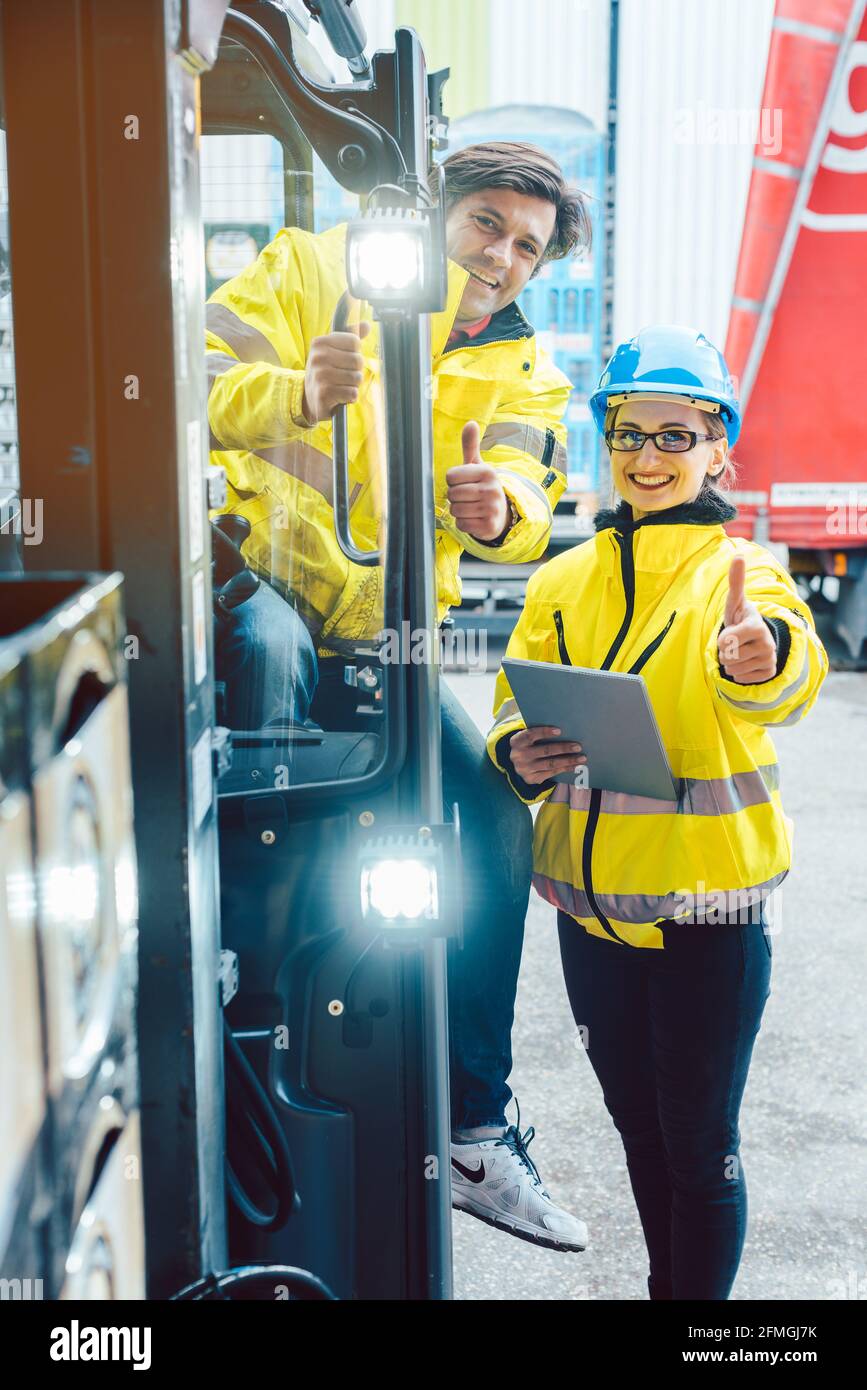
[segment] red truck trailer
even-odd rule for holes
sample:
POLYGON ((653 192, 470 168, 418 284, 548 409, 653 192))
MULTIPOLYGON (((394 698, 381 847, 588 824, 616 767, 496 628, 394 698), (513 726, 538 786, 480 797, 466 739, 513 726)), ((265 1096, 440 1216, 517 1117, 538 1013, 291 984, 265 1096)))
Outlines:
POLYGON ((833 625, 854 660, 867 656, 867 376, 867 7, 864 0, 777 0, 761 109, 781 112, 779 151, 756 146, 725 355, 738 384, 746 422, 734 456, 739 464, 739 516, 731 532, 787 547, 789 567, 832 606, 833 625))

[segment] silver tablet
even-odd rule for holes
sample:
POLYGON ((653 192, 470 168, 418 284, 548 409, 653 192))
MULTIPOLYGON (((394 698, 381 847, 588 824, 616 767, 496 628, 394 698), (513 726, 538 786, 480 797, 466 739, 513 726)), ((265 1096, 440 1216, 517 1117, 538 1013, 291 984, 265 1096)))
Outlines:
POLYGON ((575 773, 562 773, 555 778, 559 782, 649 798, 677 801, 678 794, 642 676, 509 658, 504 658, 503 667, 527 727, 554 726, 562 729, 562 741, 581 742, 588 763, 575 773))

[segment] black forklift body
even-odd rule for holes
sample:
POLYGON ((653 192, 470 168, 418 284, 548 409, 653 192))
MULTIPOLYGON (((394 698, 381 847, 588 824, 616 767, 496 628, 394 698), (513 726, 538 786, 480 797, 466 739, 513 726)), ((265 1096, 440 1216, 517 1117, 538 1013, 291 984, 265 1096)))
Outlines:
MULTIPOLYGON (((360 544, 381 554, 364 572, 376 578, 383 630, 422 632, 436 642, 429 312, 444 306, 445 264, 439 191, 428 182, 443 74, 428 77, 418 36, 404 28, 370 63, 357 51, 358 31, 326 3, 357 81, 333 84, 286 6, 266 0, 138 0, 70 0, 46 16, 36 7, 0 3, 1 112, 7 141, 21 499, 46 499, 41 546, 14 547, 0 563, 27 574, 3 581, 26 621, 25 597, 47 572, 122 575, 123 595, 100 597, 92 623, 116 604, 108 661, 83 681, 63 748, 128 692, 138 911, 138 970, 124 973, 117 1048, 109 1037, 95 1073, 114 1076, 105 1135, 57 1122, 62 1152, 40 1143, 23 1187, 57 1210, 43 1272, 58 1292, 82 1202, 108 1202, 100 1164, 114 1182, 117 1140, 134 1108, 140 1116, 141 1184, 134 1184, 145 1231, 142 1295, 152 1299, 250 1296, 284 1274, 296 1298, 444 1299, 451 1293, 446 946, 457 930, 457 817, 443 816, 438 662, 384 662, 375 629, 339 645, 340 676, 352 717, 303 723, 263 719, 261 728, 217 728, 214 625, 237 622, 277 575, 246 573, 222 544, 244 546, 243 528, 227 524, 212 562, 209 512, 242 510, 235 492, 224 507, 207 458, 203 225, 229 228, 218 250, 236 249, 249 216, 246 205, 204 211, 200 173, 211 138, 270 140, 280 153, 280 216, 253 215, 256 234, 318 230, 320 179, 423 226, 428 245, 424 296, 376 305, 382 388, 375 468, 382 503, 360 544), (381 893, 395 864, 415 872, 427 895, 421 910, 392 909, 381 893), (60 372, 45 373, 45 323, 75 346, 60 372), (56 204, 64 206, 63 294, 46 282, 45 266, 56 262, 56 204), (52 86, 59 123, 30 77, 38 66, 52 86), (39 1164, 72 1178, 60 1202, 39 1164), (128 1038, 136 989, 137 1049, 128 1038), (33 179, 33 167, 52 169, 52 180, 33 179)), ((349 417, 348 452, 332 477, 343 534, 358 542, 355 432, 349 417)), ((219 257, 206 267, 212 285, 226 280, 219 257)), ((274 584, 280 601, 300 597, 274 584)))
MULTIPOLYGON (((451 1271, 444 937, 432 929, 406 934, 362 919, 359 870, 364 846, 383 827, 434 828, 443 820, 439 771, 438 670, 379 663, 375 640, 341 648, 348 685, 362 672, 376 688, 376 697, 357 687, 358 712, 341 727, 265 729, 231 733, 231 751, 218 783, 222 946, 237 955, 239 988, 226 1010, 226 1022, 271 1104, 291 1158, 293 1199, 287 1220, 273 1230, 274 1180, 244 1149, 249 1115, 227 1068, 229 1161, 245 1192, 245 1212, 229 1204, 230 1261, 302 1266, 342 1298, 440 1298, 449 1296, 451 1271)), ((427 76, 418 40, 411 31, 398 31, 395 52, 375 55, 370 82, 328 89, 300 71, 292 51, 299 38, 285 14, 266 4, 251 4, 228 11, 218 63, 203 81, 203 137, 267 133, 282 146, 285 223, 314 232, 317 191, 313 152, 342 188, 364 195, 380 184, 395 185, 403 203, 430 202, 427 76)), ((426 328, 416 307, 381 317, 388 522, 381 556, 365 555, 383 571, 383 628, 400 631, 403 621, 436 632, 432 583, 432 449, 423 380, 429 361, 426 328)), ((348 535, 348 470, 335 449, 334 510, 345 504, 348 535)), ((337 418, 334 433, 345 450, 345 421, 337 418)))

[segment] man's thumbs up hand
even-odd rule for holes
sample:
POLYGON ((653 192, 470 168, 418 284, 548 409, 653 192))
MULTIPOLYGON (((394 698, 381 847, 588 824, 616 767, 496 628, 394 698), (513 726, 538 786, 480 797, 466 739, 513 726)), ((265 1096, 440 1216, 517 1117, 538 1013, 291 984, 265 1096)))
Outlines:
POLYGON ((463 427, 461 439, 464 466, 477 465, 482 466, 482 462, 480 450, 481 438, 480 428, 477 422, 471 420, 463 427))
POLYGON ((482 461, 480 450, 480 430, 477 422, 471 420, 463 428, 461 437, 463 457, 463 463, 448 470, 446 475, 448 503, 453 519, 459 529, 482 541, 496 540, 505 530, 510 514, 506 495, 494 468, 482 461))
POLYGON ((746 598, 746 561, 741 555, 732 561, 729 573, 729 585, 725 608, 724 625, 718 639, 719 664, 724 667, 727 678, 741 684, 757 684, 772 678, 776 673, 777 652, 773 636, 755 604, 746 598))

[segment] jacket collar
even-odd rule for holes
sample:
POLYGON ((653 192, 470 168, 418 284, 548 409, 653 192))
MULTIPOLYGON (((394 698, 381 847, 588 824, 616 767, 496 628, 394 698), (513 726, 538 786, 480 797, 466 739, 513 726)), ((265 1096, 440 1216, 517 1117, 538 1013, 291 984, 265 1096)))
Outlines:
POLYGON ((434 358, 442 354, 451 331, 469 276, 467 271, 456 263, 448 260, 447 267, 447 296, 445 308, 431 315, 431 351, 434 358))
POLYGON ((517 303, 514 301, 491 316, 490 321, 483 331, 474 337, 468 345, 475 346, 497 341, 533 338, 535 330, 526 318, 517 303))
POLYGON ((683 525, 700 526, 723 525, 737 517, 737 510, 711 485, 705 483, 695 500, 644 517, 638 521, 634 519, 631 506, 623 499, 616 508, 600 510, 594 518, 595 530, 599 532, 612 528, 622 533, 631 533, 648 526, 683 525))
POLYGON ((607 576, 612 577, 621 570, 620 550, 615 540, 615 533, 632 537, 632 558, 636 577, 656 588, 669 582, 673 573, 697 553, 724 535, 722 524, 736 516, 736 510, 713 488, 706 486, 693 502, 670 508, 635 522, 631 507, 623 501, 616 509, 600 512, 596 518, 597 535, 595 541, 598 563, 607 576))

